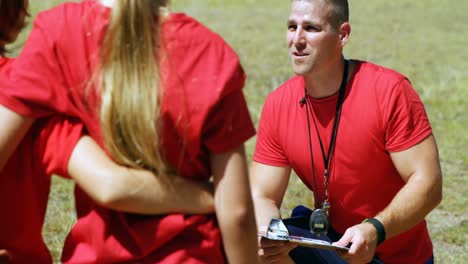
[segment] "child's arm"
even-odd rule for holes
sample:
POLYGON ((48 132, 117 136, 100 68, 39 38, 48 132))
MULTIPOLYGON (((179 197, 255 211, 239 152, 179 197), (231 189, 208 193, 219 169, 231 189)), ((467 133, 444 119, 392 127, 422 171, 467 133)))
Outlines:
POLYGON ((174 175, 155 175, 149 171, 132 169, 121 166, 112 161, 92 138, 83 134, 83 125, 76 120, 70 118, 54 117, 50 119, 39 119, 34 125, 33 129, 37 131, 35 157, 40 160, 43 168, 48 175, 55 174, 74 179, 81 188, 85 192, 101 206, 116 210, 133 213, 152 214, 183 213, 188 214, 201 214, 214 212, 212 183, 190 180, 174 175))
POLYGON ((8 160, 10 156, 14 151, 19 143, 27 132, 32 123, 33 123, 34 119, 23 116, 14 112, 0 104, 0 167, 0 171, 2 171, 4 166, 8 160))
POLYGON ((185 179, 176 175, 155 175, 149 171, 132 169, 121 166, 112 161, 96 143, 88 136, 84 136, 78 142, 70 158, 68 166, 68 173, 87 194, 102 206, 121 211, 146 214, 184 213, 189 214, 201 214, 214 212, 212 183, 185 179))
POLYGON ((254 211, 247 170, 246 160, 243 145, 233 150, 223 153, 211 155, 211 162, 215 186, 215 203, 216 213, 227 257, 229 263, 258 263, 257 254, 258 249, 257 242, 257 230, 255 220, 254 211))

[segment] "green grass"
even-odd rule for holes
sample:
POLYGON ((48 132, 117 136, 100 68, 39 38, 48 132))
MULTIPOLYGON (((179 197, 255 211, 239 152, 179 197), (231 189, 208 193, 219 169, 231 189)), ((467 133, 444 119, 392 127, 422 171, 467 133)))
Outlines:
MULTIPOLYGON (((468 163, 466 130, 468 126, 466 97, 468 99, 468 51, 466 47, 466 19, 467 1, 449 0, 442 1, 428 0, 371 1, 351 0, 350 4, 352 29, 351 40, 345 50, 346 57, 367 60, 398 70, 409 77, 425 104, 439 147, 444 179, 444 198, 442 204, 427 217, 434 246, 437 263, 465 263, 468 258, 468 182, 467 177, 468 163)), ((288 1, 282 0, 234 0, 230 1, 208 0, 178 0, 173 9, 186 11, 220 34, 237 50, 248 75, 245 91, 253 120, 257 123, 265 96, 292 75, 286 52, 284 38, 288 1)), ((59 259, 61 244, 74 219, 72 191, 72 182, 58 179, 54 181, 44 233, 55 259, 59 259)), ((295 203, 312 204, 312 194, 293 176, 283 204, 282 212, 287 215, 295 203)), ((61 1, 44 0, 40 1, 31 1, 32 15, 61 1)), ((255 137, 247 143, 248 156, 252 154, 255 142, 255 137)), ((24 40, 27 32, 19 38, 24 40)))

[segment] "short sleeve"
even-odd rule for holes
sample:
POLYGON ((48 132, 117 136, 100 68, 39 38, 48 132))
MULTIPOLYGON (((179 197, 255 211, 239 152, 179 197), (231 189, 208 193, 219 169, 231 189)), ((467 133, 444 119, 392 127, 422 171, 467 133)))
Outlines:
POLYGON ((84 128, 81 123, 74 119, 65 119, 58 116, 50 119, 46 118, 37 120, 32 129, 34 129, 34 144, 35 158, 39 160, 47 175, 57 174, 69 178, 68 171, 68 162, 72 152, 83 133, 84 128))
POLYGON ((53 27, 48 27, 50 19, 45 19, 44 16, 39 15, 35 21, 33 29, 21 53, 0 81, 0 104, 20 114, 37 118, 49 115, 52 111, 65 112, 65 108, 70 105, 67 99, 67 93, 60 67, 61 63, 57 55, 57 49, 56 44, 51 35, 57 30, 53 27))
POLYGON ((278 118, 276 115, 274 106, 275 106, 272 95, 269 95, 263 107, 259 123, 257 139, 253 160, 260 163, 268 165, 277 166, 288 166, 289 162, 278 140, 278 132, 275 125, 278 118))
POLYGON ((386 132, 386 147, 389 151, 394 152, 405 150, 415 145, 431 134, 432 130, 423 103, 409 81, 405 77, 397 83, 393 89, 387 109, 384 112, 387 117, 383 120, 388 120, 386 132))
POLYGON ((239 146, 255 134, 255 129, 249 113, 245 98, 241 90, 235 90, 222 98, 212 110, 208 117, 204 128, 203 139, 204 144, 211 152, 218 153, 226 152, 239 146))

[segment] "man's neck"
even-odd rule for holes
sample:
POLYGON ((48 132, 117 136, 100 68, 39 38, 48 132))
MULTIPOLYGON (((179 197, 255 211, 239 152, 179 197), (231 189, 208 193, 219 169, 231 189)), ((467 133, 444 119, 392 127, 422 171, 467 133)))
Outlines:
MULTIPOLYGON (((341 84, 343 76, 344 66, 344 62, 342 59, 341 62, 335 64, 325 70, 307 75, 304 76, 305 86, 308 95, 314 98, 322 98, 330 96, 335 94, 339 91, 341 84)), ((353 64, 351 60, 348 65, 348 76, 347 81, 351 78, 354 67, 354 62, 353 64)))

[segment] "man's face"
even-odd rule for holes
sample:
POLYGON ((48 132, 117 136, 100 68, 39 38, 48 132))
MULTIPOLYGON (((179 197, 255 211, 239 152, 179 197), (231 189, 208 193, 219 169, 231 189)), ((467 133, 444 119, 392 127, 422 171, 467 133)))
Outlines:
POLYGON ((337 59, 341 59, 342 53, 342 49, 340 37, 338 30, 333 28, 328 15, 329 11, 324 1, 319 0, 309 1, 295 0, 291 2, 291 8, 288 23, 288 28, 286 36, 289 52, 294 72, 299 75, 305 75, 326 69, 327 65, 332 63, 337 59))

